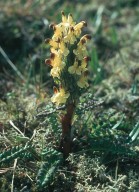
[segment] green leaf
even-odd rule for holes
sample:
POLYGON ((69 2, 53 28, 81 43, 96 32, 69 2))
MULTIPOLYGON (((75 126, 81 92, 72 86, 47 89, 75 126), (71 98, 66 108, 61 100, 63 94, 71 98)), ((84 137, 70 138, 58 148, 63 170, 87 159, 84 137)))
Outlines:
POLYGON ((117 122, 112 128, 113 129, 117 129, 120 125, 122 122, 124 118, 124 114, 121 119, 119 119, 121 120, 117 122))
POLYGON ((56 170, 62 161, 62 154, 55 150, 46 148, 45 151, 43 151, 42 155, 46 157, 44 157, 42 158, 46 161, 43 161, 38 172, 37 177, 37 184, 39 188, 42 187, 46 186, 50 183, 52 178, 54 175, 56 170))
POLYGON ((130 143, 135 141, 137 138, 139 134, 139 122, 138 122, 130 133, 129 136, 130 142, 129 140, 130 143))

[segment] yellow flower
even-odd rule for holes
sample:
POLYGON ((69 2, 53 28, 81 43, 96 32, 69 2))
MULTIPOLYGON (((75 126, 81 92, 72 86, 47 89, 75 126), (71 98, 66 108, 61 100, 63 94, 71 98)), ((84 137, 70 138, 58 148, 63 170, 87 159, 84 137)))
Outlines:
POLYGON ((83 21, 79 23, 74 26, 74 34, 78 37, 79 37, 81 33, 81 29, 85 26, 87 25, 85 21, 83 21))
POLYGON ((87 54, 87 49, 85 44, 87 41, 88 40, 91 38, 90 35, 84 35, 80 40, 78 44, 77 45, 77 49, 74 49, 73 52, 77 57, 78 60, 82 60, 87 54))
POLYGON ((74 44, 74 43, 77 39, 75 36, 74 32, 74 28, 72 27, 70 27, 70 28, 67 35, 64 37, 64 42, 67 43, 74 44))
POLYGON ((67 18, 64 12, 62 10, 61 15, 62 13, 62 22, 65 23, 67 22, 67 18))
POLYGON ((52 62, 52 66, 55 67, 63 68, 62 62, 61 57, 60 59, 57 55, 57 58, 56 56, 52 62))
POLYGON ((60 50, 62 54, 66 57, 69 53, 69 51, 64 42, 60 42, 59 47, 60 50))
POLYGON ((83 36, 80 40, 79 44, 84 44, 89 40, 91 39, 91 36, 88 34, 87 34, 83 36))
POLYGON ((59 49, 57 50, 52 47, 50 50, 51 50, 51 53, 55 54, 55 55, 60 57, 61 59, 62 57, 62 55, 59 49))
POLYGON ((67 100, 70 95, 67 91, 66 93, 65 91, 62 87, 58 93, 58 89, 51 98, 51 100, 52 102, 57 104, 57 105, 66 103, 67 100))
POLYGON ((83 74, 77 82, 77 85, 81 88, 85 88, 89 86, 87 79, 87 76, 83 74))
POLYGON ((50 75, 54 77, 52 78, 59 77, 60 73, 60 71, 61 71, 59 67, 53 67, 51 70, 50 74, 52 74, 50 75))
POLYGON ((74 66, 70 66, 68 69, 68 71, 70 74, 74 74, 81 75, 81 69, 79 65, 78 67, 78 61, 76 60, 73 65, 74 66))
POLYGON ((67 20, 69 24, 74 26, 76 24, 73 20, 72 14, 70 14, 69 13, 68 18, 67 20))
POLYGON ((60 24, 56 25, 55 25, 53 29, 54 29, 54 35, 52 37, 53 40, 57 41, 59 39, 57 38, 62 38, 64 27, 60 24))
POLYGON ((74 49, 73 52, 76 56, 78 60, 82 60, 87 54, 87 50, 85 46, 81 44, 80 43, 77 47, 77 49, 74 49))
POLYGON ((68 72, 71 74, 76 74, 80 75, 81 74, 79 70, 78 72, 79 65, 78 67, 78 62, 76 60, 73 65, 74 66, 70 66, 68 69, 68 72))
POLYGON ((71 74, 75 74, 80 75, 89 69, 86 68, 87 64, 87 63, 84 59, 81 64, 82 65, 78 65, 78 61, 79 62, 77 59, 74 63, 74 65, 69 67, 68 70, 69 73, 71 74))
POLYGON ((54 67, 51 69, 51 73, 50 73, 52 77, 53 75, 53 78, 58 77, 59 77, 62 70, 65 66, 65 62, 60 60, 59 59, 57 63, 55 59, 54 61, 55 62, 50 64, 54 67))
POLYGON ((81 72, 82 73, 83 73, 88 70, 87 67, 87 62, 84 60, 83 60, 80 66, 79 67, 79 68, 81 72))
POLYGON ((66 17, 64 12, 62 12, 62 23, 66 26, 76 25, 75 24, 75 22, 73 20, 72 14, 69 14, 67 19, 67 17, 66 17))
POLYGON ((51 62, 51 66, 56 67, 62 68, 63 67, 62 64, 62 55, 59 54, 59 52, 53 49, 51 55, 51 60, 50 58, 51 62))
POLYGON ((55 41, 51 39, 46 39, 45 42, 47 43, 55 49, 57 49, 59 45, 58 42, 55 41))
POLYGON ((61 71, 65 66, 65 62, 66 61, 62 60, 62 56, 60 55, 58 51, 54 50, 52 51, 55 53, 51 53, 51 59, 47 60, 46 59, 46 63, 50 63, 50 64, 53 68, 51 70, 51 75, 54 77, 52 78, 59 77, 61 71))

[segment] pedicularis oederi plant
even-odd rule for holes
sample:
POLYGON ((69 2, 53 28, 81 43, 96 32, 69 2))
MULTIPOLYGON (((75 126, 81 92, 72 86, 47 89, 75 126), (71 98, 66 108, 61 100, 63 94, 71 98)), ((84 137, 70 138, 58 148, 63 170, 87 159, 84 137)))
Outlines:
POLYGON ((49 27, 53 28, 54 34, 51 39, 46 39, 46 43, 48 43, 51 47, 51 53, 50 58, 45 60, 45 63, 51 65, 51 75, 56 83, 57 87, 54 87, 54 94, 50 100, 58 106, 65 105, 65 113, 61 117, 62 130, 61 149, 63 151, 64 157, 67 157, 71 149, 71 127, 73 115, 80 96, 83 92, 89 85, 88 84, 87 76, 88 72, 87 65, 89 58, 87 55, 87 50, 86 45, 87 41, 91 38, 88 34, 81 36, 82 30, 87 25, 85 21, 82 21, 76 24, 73 20, 72 14, 69 14, 67 18, 62 11, 62 22, 57 25, 53 24, 49 27))

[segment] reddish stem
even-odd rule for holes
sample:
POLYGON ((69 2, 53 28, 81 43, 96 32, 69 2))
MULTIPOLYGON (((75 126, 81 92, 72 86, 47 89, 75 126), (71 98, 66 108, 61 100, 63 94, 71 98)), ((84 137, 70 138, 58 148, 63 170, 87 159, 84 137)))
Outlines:
POLYGON ((71 152, 71 125, 74 112, 75 108, 75 104, 73 103, 69 104, 68 103, 66 114, 65 113, 61 120, 62 126, 62 133, 61 146, 60 146, 63 153, 64 158, 67 158, 68 157, 70 152, 71 152))

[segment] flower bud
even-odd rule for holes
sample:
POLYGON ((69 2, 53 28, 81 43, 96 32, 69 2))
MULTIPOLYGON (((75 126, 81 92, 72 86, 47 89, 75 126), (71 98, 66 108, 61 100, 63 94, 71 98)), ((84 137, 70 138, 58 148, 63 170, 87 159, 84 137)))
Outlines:
POLYGON ((51 65, 51 59, 46 59, 45 62, 45 64, 50 65, 51 65))

